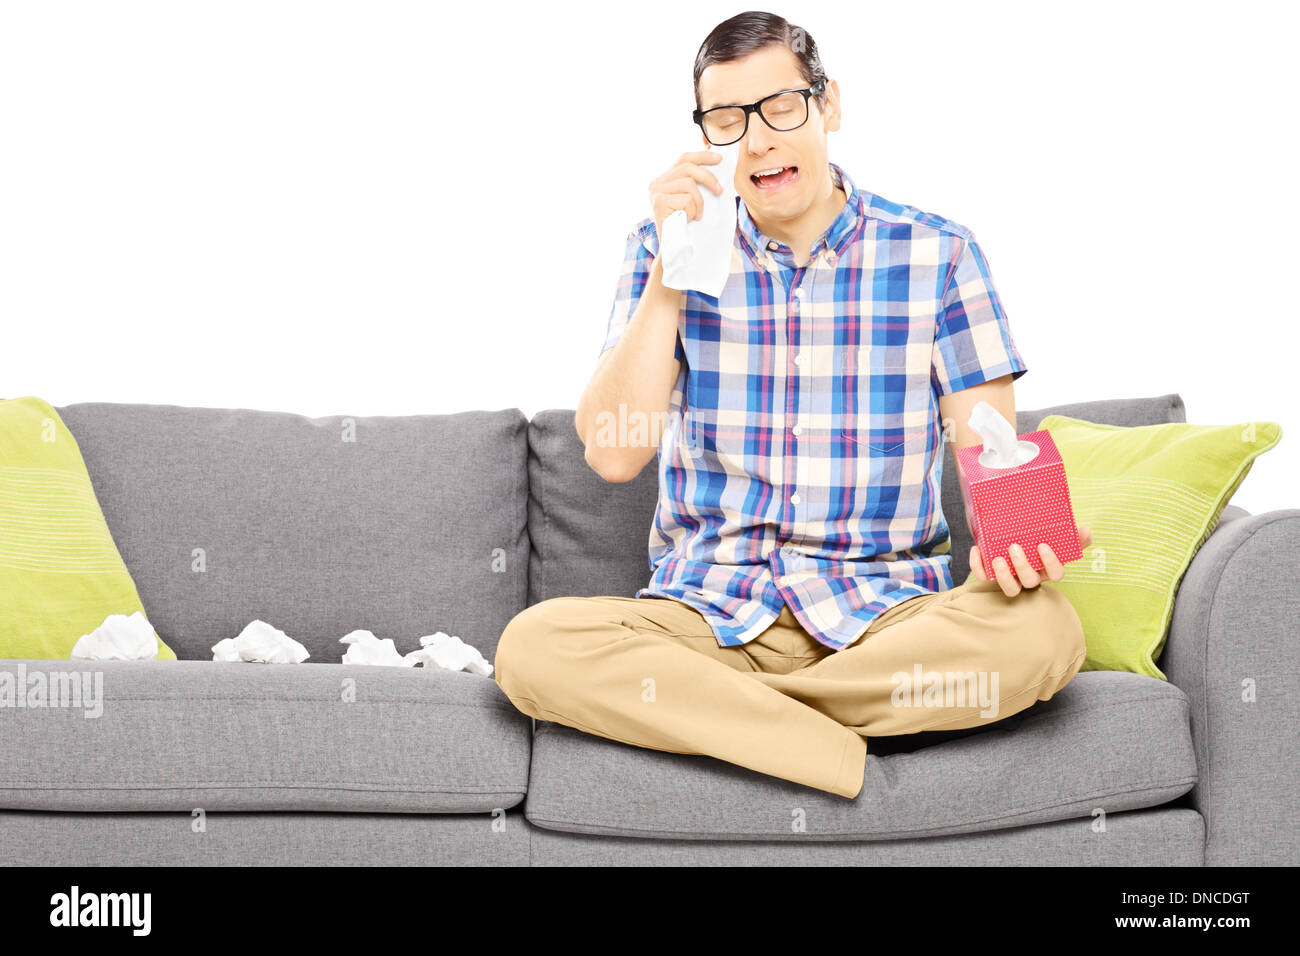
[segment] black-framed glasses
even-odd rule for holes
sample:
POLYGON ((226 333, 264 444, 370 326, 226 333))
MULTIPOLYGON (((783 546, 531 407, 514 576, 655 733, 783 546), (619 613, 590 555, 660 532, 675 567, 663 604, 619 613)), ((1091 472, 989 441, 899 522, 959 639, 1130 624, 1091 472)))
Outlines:
POLYGON ((805 124, 809 115, 808 101, 811 96, 821 94, 825 87, 825 78, 821 78, 805 89, 779 91, 748 105, 733 105, 721 106, 702 111, 697 108, 693 113, 693 121, 700 126, 708 142, 716 146, 730 145, 746 135, 750 113, 757 113, 770 128, 776 131, 791 131, 805 124))

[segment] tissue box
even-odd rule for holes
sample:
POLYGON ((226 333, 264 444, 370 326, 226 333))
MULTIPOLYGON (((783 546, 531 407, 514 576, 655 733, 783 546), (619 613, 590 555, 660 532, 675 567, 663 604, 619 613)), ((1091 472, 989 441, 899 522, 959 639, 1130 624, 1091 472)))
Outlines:
POLYGON ((984 572, 990 580, 996 578, 992 561, 1000 555, 1014 571, 1008 549, 1011 543, 1021 544, 1030 567, 1042 571, 1042 562, 1037 552, 1039 543, 1047 543, 1062 564, 1082 557, 1063 461, 1049 431, 1040 430, 1017 437, 1037 445, 1040 451, 1031 461, 1009 469, 988 468, 978 462, 984 445, 955 450, 961 466, 961 489, 972 524, 971 533, 980 549, 984 572))

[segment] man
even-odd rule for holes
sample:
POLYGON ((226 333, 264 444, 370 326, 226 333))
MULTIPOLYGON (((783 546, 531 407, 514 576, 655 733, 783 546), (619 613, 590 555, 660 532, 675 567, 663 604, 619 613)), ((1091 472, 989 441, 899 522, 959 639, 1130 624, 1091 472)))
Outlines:
MULTIPOLYGON (((698 219, 701 188, 723 191, 708 167, 719 160, 716 151, 689 152, 649 186, 653 214, 633 229, 599 364, 579 403, 575 422, 589 466, 609 481, 630 481, 659 451, 659 501, 650 538, 651 580, 634 596, 552 597, 512 619, 497 646, 495 680, 523 713, 632 745, 715 758, 851 798, 863 787, 868 737, 984 725, 1051 697, 1071 680, 1085 659, 1083 630, 1069 602, 1018 554, 989 581, 973 548, 971 579, 952 588, 948 534, 939 499, 944 443, 980 444, 966 424, 973 404, 984 399, 1015 423, 1013 382, 1028 369, 1016 350, 983 253, 966 227, 867 192, 827 158, 827 135, 841 124, 839 85, 825 77, 813 38, 774 14, 748 12, 720 23, 704 41, 695 63, 696 118, 708 146, 740 142, 735 182, 740 204, 730 278, 719 297, 665 288, 656 251, 664 219, 678 208, 698 219), (661 441, 613 442, 603 423, 636 415, 665 421, 661 441), (961 675, 968 693, 926 693, 912 684, 916 675, 961 675)), ((1043 573, 1054 581, 1064 576, 1060 561, 1042 544, 1043 573)))

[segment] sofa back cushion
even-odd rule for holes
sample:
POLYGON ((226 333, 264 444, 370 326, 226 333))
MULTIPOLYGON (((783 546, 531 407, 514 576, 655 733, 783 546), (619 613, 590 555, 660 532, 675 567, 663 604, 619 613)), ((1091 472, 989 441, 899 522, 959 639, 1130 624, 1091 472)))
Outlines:
MULTIPOLYGON (((609 484, 585 463, 582 443, 574 428, 574 410, 557 409, 539 412, 529 422, 529 526, 532 545, 529 580, 529 604, 555 596, 617 594, 630 596, 649 582, 648 544, 657 495, 658 457, 651 460, 633 481, 609 484)), ((1120 399, 1068 404, 1033 410, 1017 410, 1017 433, 1034 432, 1045 415, 1058 414, 1110 425, 1133 426, 1185 421, 1185 407, 1177 393, 1152 398, 1120 399)), ((950 530, 952 579, 955 585, 965 580, 969 571, 969 552, 973 542, 967 525, 951 447, 944 448, 941 503, 950 530)))
POLYGON ((408 416, 311 418, 280 412, 138 404, 83 403, 57 409, 78 443, 110 529, 158 635, 183 659, 212 659, 211 647, 259 617, 306 645, 312 662, 338 662, 346 648, 338 639, 354 629, 369 629, 404 652, 419 648, 418 637, 440 630, 461 637, 491 659, 504 624, 524 607, 527 590, 527 420, 519 409, 408 416))

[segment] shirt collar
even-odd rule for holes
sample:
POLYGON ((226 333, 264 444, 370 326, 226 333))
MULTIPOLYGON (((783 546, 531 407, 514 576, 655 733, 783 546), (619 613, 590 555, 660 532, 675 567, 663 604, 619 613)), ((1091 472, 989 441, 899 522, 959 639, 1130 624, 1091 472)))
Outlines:
MULTIPOLYGON (((845 171, 834 163, 829 163, 833 183, 843 188, 848 199, 836 217, 821 236, 812 244, 811 257, 816 258, 823 248, 837 255, 841 248, 857 230, 865 215, 864 198, 845 171)), ((741 234, 748 244, 750 253, 757 259, 766 253, 785 267, 794 268, 793 252, 786 243, 775 241, 761 232, 751 218, 743 200, 738 198, 739 208, 738 222, 741 234)))

